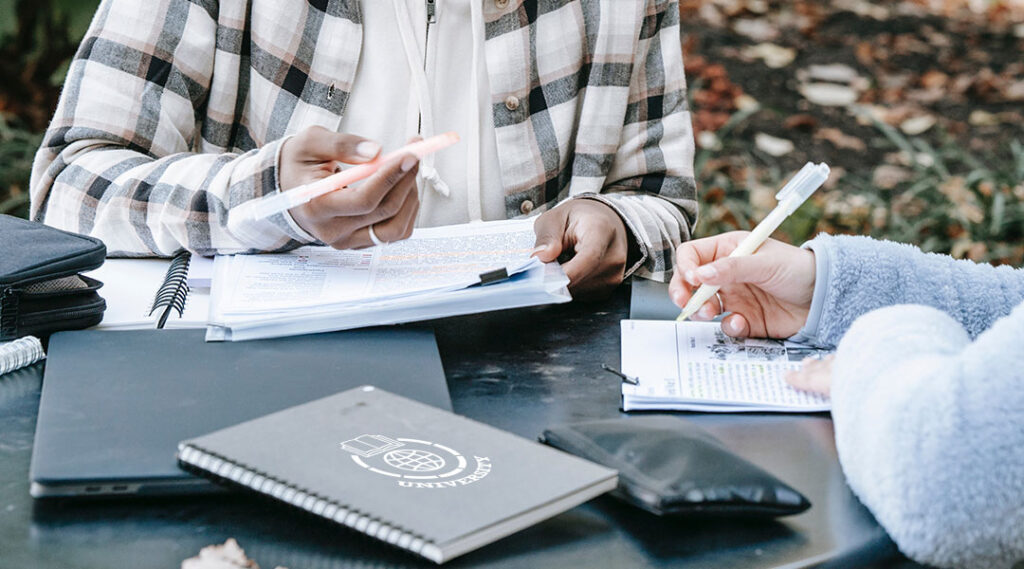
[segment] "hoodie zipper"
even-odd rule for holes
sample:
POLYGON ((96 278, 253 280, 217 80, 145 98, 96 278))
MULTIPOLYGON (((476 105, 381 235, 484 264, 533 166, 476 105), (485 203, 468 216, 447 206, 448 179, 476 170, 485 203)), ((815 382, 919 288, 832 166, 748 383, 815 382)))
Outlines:
MULTIPOLYGON (((426 16, 425 39, 423 53, 423 66, 425 73, 427 70, 427 59, 431 25, 437 23, 436 6, 437 0, 425 0, 426 16)), ((418 119, 417 134, 422 134, 422 115, 418 119)))

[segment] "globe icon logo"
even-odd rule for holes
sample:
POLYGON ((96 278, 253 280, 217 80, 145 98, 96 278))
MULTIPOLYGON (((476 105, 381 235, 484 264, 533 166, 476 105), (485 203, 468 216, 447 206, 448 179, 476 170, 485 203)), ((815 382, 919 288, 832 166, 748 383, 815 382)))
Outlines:
POLYGON ((392 451, 384 455, 383 460, 389 465, 400 470, 415 472, 431 472, 442 468, 445 464, 445 460, 438 455, 424 450, 404 448, 392 451))

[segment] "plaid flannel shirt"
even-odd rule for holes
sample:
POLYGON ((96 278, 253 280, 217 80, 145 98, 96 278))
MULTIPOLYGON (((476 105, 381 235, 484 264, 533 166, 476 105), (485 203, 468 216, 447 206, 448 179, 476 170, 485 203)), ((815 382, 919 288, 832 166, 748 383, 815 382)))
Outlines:
MULTIPOLYGON (((351 89, 363 41, 358 0, 297 0, 255 3, 251 0, 104 0, 68 72, 62 97, 34 164, 31 186, 32 218, 102 239, 112 254, 128 256, 170 255, 183 248, 203 254, 287 250, 309 240, 287 213, 256 222, 230 223, 233 207, 279 190, 276 170, 283 137, 314 125, 337 130, 351 89)), ((693 168, 694 145, 686 98, 677 2, 665 0, 485 0, 485 48, 503 187, 508 218, 530 210, 543 211, 569 196, 599 199, 618 211, 642 251, 642 260, 628 269, 653 278, 667 277, 675 245, 689 237, 697 210, 693 168)))

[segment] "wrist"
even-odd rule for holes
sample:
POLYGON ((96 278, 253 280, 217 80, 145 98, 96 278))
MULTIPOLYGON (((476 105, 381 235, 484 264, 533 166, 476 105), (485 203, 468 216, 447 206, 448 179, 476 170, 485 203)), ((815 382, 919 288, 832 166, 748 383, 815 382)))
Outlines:
POLYGON ((648 260, 649 253, 638 230, 621 208, 611 199, 603 194, 593 193, 585 193, 574 197, 574 199, 588 200, 602 204, 613 213, 619 223, 622 237, 627 248, 627 257, 624 274, 624 278, 628 278, 648 260))
POLYGON ((819 338, 820 321, 824 311, 825 299, 831 277, 831 260, 827 249, 817 250, 815 241, 810 241, 801 246, 813 259, 813 269, 811 286, 811 299, 808 307, 804 326, 791 338, 796 341, 818 345, 822 343, 819 338))

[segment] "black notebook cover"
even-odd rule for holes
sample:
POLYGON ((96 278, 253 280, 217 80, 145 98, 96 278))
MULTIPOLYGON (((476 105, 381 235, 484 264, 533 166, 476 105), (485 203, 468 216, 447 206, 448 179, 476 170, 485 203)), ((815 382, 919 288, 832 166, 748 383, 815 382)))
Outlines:
POLYGON ((177 467, 174 457, 178 441, 371 382, 441 409, 451 410, 447 386, 433 333, 423 329, 388 328, 363 330, 234 343, 205 343, 203 330, 76 331, 53 334, 50 340, 30 475, 33 482, 48 485, 76 482, 130 482, 137 480, 192 478, 177 467))
POLYGON ((616 487, 615 471, 467 418, 451 414, 367 385, 183 442, 178 451, 182 466, 219 480, 249 489, 441 563, 571 508, 616 487))

